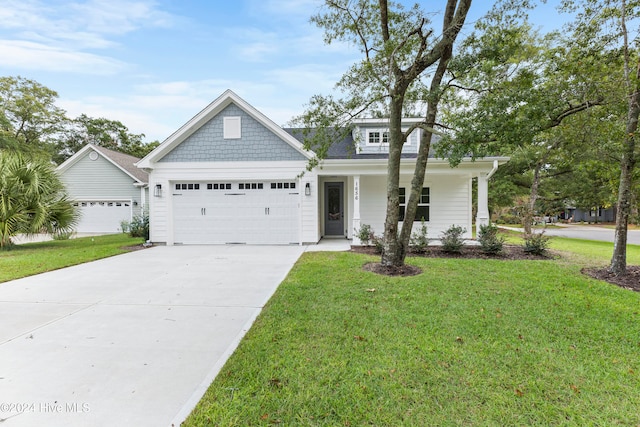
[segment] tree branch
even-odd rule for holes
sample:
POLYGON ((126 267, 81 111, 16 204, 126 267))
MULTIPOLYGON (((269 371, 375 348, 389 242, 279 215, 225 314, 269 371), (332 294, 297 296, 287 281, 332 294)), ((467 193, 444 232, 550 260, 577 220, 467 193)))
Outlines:
POLYGON ((569 107, 565 110, 553 117, 551 119, 548 123, 542 130, 546 130, 560 125, 564 119, 572 115, 577 113, 588 109, 595 106, 603 105, 605 100, 601 97, 595 100, 589 102, 589 100, 577 105, 573 105, 569 104, 569 107))

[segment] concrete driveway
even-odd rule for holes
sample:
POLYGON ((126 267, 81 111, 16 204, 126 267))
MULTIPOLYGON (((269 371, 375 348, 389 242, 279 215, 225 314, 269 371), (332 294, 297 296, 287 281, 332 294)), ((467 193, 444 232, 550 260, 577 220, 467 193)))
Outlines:
POLYGON ((262 308, 303 251, 300 246, 176 246, 157 247, 5 283, 0 285, 0 421, 3 426, 161 426, 178 425, 188 415, 262 308))

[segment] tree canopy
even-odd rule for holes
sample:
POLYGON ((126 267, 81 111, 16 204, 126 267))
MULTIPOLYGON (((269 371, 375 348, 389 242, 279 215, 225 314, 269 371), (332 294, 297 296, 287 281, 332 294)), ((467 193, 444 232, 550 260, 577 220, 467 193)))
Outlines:
POLYGON ((142 158, 160 143, 157 141, 147 143, 143 141, 145 134, 133 134, 122 122, 103 118, 93 118, 83 114, 74 119, 68 118, 65 111, 56 104, 58 96, 56 92, 35 81, 18 76, 19 77, 0 77, 0 149, 10 149, 25 153, 44 153, 57 163, 60 163, 72 155, 85 145, 90 143, 142 158))

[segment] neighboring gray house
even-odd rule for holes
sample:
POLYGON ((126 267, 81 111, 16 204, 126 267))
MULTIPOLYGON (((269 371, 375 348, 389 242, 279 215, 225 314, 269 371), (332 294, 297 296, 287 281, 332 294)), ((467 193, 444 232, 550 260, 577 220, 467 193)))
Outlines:
POLYGON ((587 223, 596 222, 615 222, 616 212, 615 207, 605 208, 601 207, 596 209, 587 210, 571 207, 565 209, 562 215, 563 219, 571 220, 571 222, 589 222, 587 223))
POLYGON ((121 226, 121 221, 131 221, 134 216, 142 213, 148 203, 148 174, 134 165, 139 159, 135 157, 92 144, 88 144, 60 165, 57 170, 75 204, 81 213, 81 219, 75 231, 86 233, 114 233, 122 231, 121 226))

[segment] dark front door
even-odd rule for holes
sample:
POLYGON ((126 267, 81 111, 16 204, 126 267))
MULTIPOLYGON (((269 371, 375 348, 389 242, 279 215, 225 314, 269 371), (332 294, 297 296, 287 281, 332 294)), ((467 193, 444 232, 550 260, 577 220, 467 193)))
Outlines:
POLYGON ((325 184, 325 236, 344 236, 344 217, 343 194, 343 183, 329 182, 325 184))

